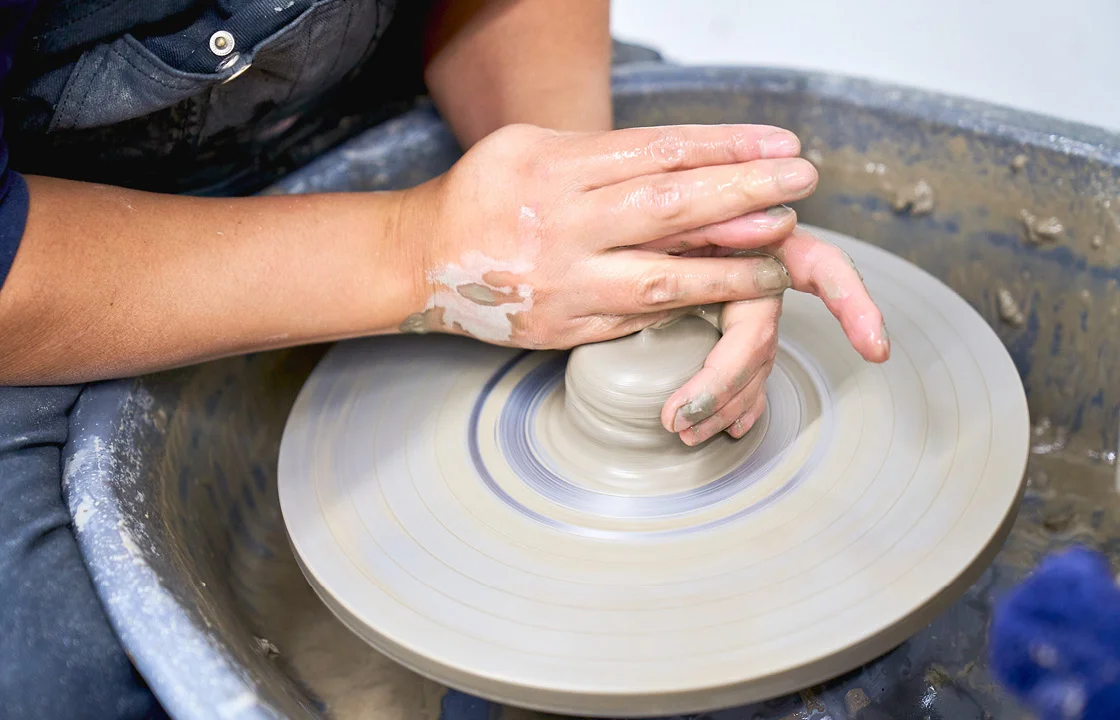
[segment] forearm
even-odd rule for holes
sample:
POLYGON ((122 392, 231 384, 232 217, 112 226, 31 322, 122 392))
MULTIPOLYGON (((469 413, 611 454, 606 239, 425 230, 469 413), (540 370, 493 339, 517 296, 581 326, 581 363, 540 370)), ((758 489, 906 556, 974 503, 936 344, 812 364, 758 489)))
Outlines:
POLYGON ((611 129, 609 0, 437 0, 428 31, 428 59, 425 76, 433 100, 465 148, 503 125, 527 123, 559 130, 587 131, 611 129))
POLYGON ((32 201, 27 227, 14 264, 0 295, 0 385, 67 383, 133 375, 239 353, 395 330, 404 318, 416 309, 414 268, 419 266, 405 243, 395 242, 399 198, 395 193, 210 199, 168 196, 41 178, 29 178, 32 201))

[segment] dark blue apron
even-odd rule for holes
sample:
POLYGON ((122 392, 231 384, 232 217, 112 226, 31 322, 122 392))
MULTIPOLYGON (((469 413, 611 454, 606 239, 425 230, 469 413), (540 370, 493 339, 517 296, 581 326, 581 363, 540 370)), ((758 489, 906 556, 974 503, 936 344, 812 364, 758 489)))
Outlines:
POLYGON ((12 151, 12 166, 21 172, 105 183, 160 192, 230 195, 252 193, 354 134, 401 111, 422 93, 419 27, 430 0, 220 0, 202 3, 179 0, 61 0, 36 13, 16 57, 14 73, 5 89, 6 136, 12 151))

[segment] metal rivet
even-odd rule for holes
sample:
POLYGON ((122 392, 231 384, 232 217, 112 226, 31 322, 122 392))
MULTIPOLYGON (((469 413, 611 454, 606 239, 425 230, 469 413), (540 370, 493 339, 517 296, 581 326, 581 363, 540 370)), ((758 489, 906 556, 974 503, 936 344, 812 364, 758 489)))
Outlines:
POLYGON ((219 63, 218 68, 217 66, 218 71, 224 71, 234 66, 240 58, 239 53, 235 53, 219 63))
POLYGON ((224 30, 219 30, 212 35, 209 40, 209 48, 213 54, 220 57, 224 57, 228 55, 234 50, 235 40, 232 34, 224 30))
POLYGON ((251 63, 245 63, 239 68, 229 77, 222 81, 224 84, 229 82, 237 78, 251 67, 251 63))

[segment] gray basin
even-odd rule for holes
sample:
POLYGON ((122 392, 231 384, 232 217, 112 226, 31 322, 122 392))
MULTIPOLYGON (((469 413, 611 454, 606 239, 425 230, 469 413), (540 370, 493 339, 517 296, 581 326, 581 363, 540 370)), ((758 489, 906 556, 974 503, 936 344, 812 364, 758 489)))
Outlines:
MULTIPOLYGON (((1120 135, 990 106, 839 77, 772 70, 683 68, 641 62, 615 71, 615 100, 620 126, 757 121, 788 127, 801 135, 807 156, 821 168, 821 189, 798 208, 804 221, 867 239, 909 259, 948 282, 990 321, 1011 351, 1026 387, 1036 428, 1027 495, 1012 534, 996 562, 963 597, 920 633, 874 663, 799 694, 706 717, 755 719, 1014 718, 1024 715, 993 683, 986 670, 986 630, 992 599, 1024 577, 1044 554, 1076 541, 1120 557, 1120 503, 1115 492, 1120 386, 1120 135), (1039 218, 1057 217, 1063 229, 1055 238, 1028 232, 1024 211, 1039 218), (934 202, 906 203, 906 193, 924 181, 934 202)), ((276 456, 288 409, 324 348, 314 347, 235 358, 152 376, 92 386, 76 407, 67 454, 65 492, 96 587, 125 646, 165 706, 177 718, 374 717, 380 708, 405 707, 407 717, 485 718, 525 716, 414 680, 355 640, 334 621, 304 583, 286 542, 275 493, 276 456)), ((435 113, 422 103, 405 115, 365 133, 282 182, 269 192, 357 191, 410 186, 448 168, 459 152, 435 113)))

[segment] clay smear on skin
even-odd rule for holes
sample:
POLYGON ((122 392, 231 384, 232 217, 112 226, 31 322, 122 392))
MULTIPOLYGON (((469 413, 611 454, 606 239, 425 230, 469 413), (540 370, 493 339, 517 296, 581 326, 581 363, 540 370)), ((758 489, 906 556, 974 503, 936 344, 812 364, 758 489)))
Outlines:
POLYGON ((427 279, 435 289, 422 311, 409 316, 400 327, 401 332, 421 333, 440 328, 456 328, 479 340, 497 343, 510 341, 514 334, 516 318, 533 307, 532 287, 524 283, 501 285, 499 278, 517 278, 531 272, 540 249, 541 222, 537 214, 532 208, 521 207, 518 220, 518 233, 523 257, 512 260, 498 260, 473 249, 464 253, 458 264, 451 263, 427 273, 427 279))
MULTIPOLYGON (((532 288, 526 284, 503 286, 486 281, 496 274, 521 275, 532 271, 532 265, 524 261, 500 261, 476 251, 469 251, 462 256, 461 264, 450 264, 429 273, 427 278, 435 289, 420 316, 431 317, 435 314, 430 311, 440 310, 443 327, 458 327, 465 333, 477 339, 489 342, 507 342, 512 338, 514 329, 513 316, 528 311, 533 307, 532 288)), ((405 324, 410 325, 411 316, 405 324)))

